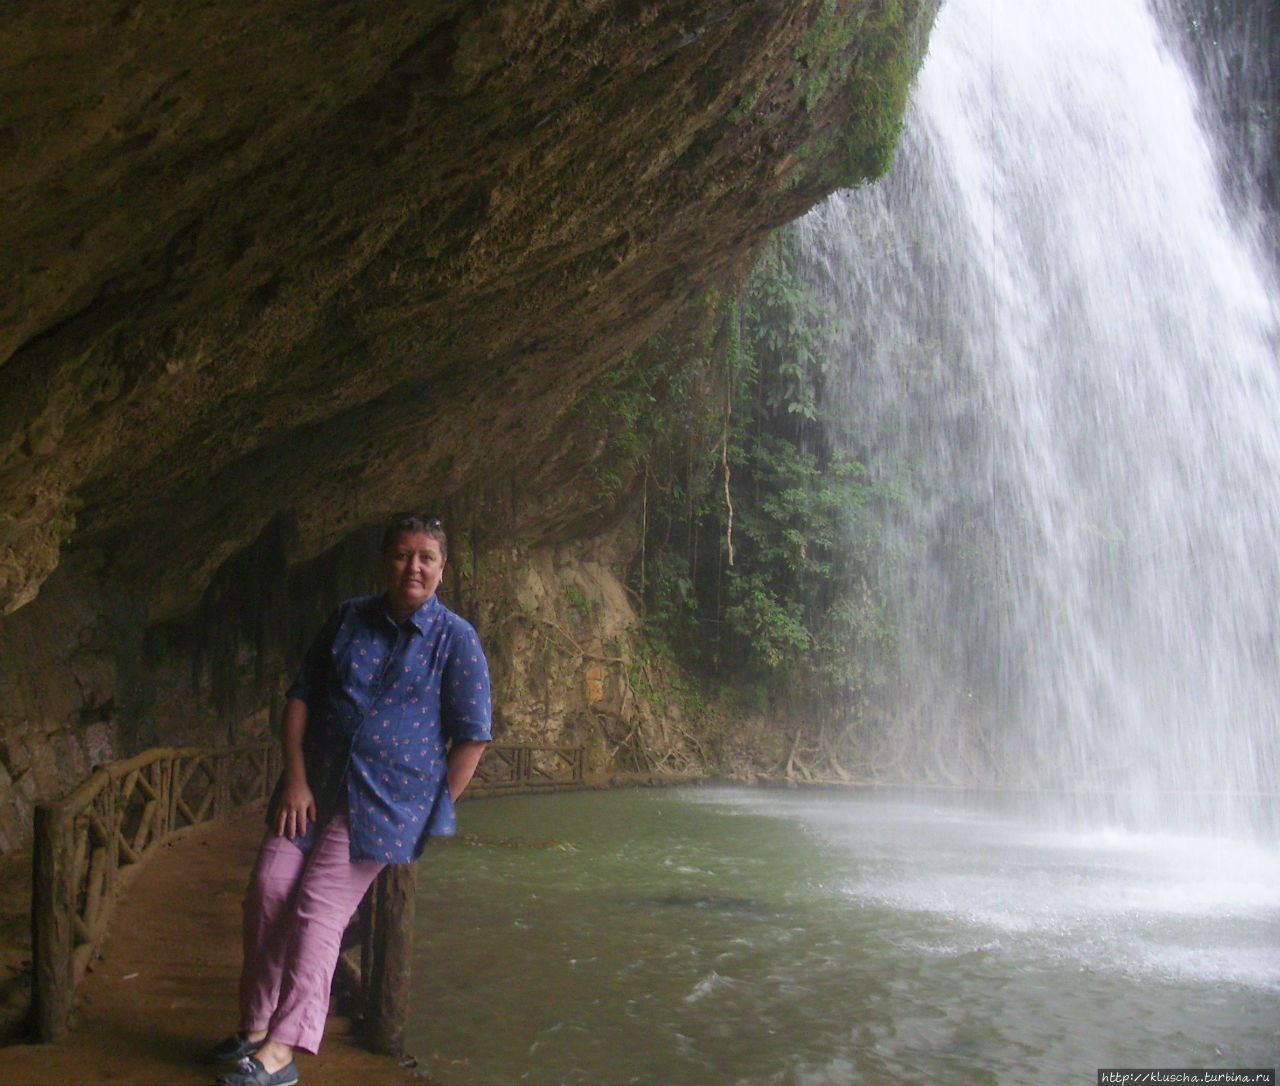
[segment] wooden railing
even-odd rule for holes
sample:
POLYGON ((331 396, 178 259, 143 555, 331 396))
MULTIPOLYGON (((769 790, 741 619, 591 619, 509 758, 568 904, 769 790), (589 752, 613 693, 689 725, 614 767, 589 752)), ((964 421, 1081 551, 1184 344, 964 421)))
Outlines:
POLYGON ((489 745, 477 769, 474 781, 479 790, 500 790, 582 785, 585 775, 585 748, 494 743, 489 745))
MULTIPOLYGON (((32 1021, 39 1041, 55 1041, 65 1036, 76 989, 103 939, 117 895, 152 851, 176 834, 226 816, 240 806, 266 801, 280 769, 279 745, 266 743, 221 749, 161 748, 101 768, 63 800, 37 807, 33 848, 32 913, 33 963, 32 1021)), ((408 1006, 415 889, 412 865, 389 865, 372 888, 349 935, 360 942, 359 999, 366 1041, 375 1051, 398 1053, 402 1048, 408 1006)), ((580 785, 584 779, 585 758, 582 747, 490 745, 473 780, 479 792, 580 785)))
POLYGON ((143 859, 174 834, 228 815, 238 806, 265 800, 279 770, 278 745, 265 743, 219 749, 159 748, 101 768, 62 801, 37 807, 34 826, 32 900, 33 977, 32 1016, 39 1041, 53 1041, 65 1035, 74 992, 104 937, 116 897, 143 859))

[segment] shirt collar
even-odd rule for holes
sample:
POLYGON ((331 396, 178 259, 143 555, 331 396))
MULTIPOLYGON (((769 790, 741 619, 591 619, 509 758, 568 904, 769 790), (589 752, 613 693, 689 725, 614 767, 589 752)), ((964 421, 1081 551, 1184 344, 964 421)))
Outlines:
MULTIPOLYGON (((437 594, 433 593, 433 595, 403 621, 411 624, 422 634, 425 633, 433 618, 441 607, 437 594)), ((387 605, 385 594, 382 599, 383 605, 383 612, 389 621, 397 625, 387 605)))

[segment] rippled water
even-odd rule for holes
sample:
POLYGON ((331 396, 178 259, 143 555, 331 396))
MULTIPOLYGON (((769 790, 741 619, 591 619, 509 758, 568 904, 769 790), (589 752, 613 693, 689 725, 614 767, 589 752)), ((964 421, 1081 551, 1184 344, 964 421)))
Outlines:
POLYGON ((1113 831, 1066 832, 947 797, 693 788, 487 799, 463 805, 464 839, 431 848, 420 865, 414 1013, 408 1043, 426 1073, 445 1083, 690 1083, 1093 1083, 1097 1067, 1273 1067, 1280 1059, 1280 851, 1258 843, 1113 831))

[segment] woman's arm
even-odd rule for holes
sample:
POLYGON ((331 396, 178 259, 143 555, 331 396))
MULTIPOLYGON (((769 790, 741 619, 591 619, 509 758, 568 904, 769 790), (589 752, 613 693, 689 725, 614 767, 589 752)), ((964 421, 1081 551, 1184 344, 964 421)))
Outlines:
POLYGON ((307 780, 303 750, 303 743, 308 717, 308 709, 306 703, 296 698, 288 698, 282 715, 281 733, 284 785, 275 817, 276 834, 293 838, 305 833, 309 822, 316 819, 316 804, 307 780))
POLYGON ((459 740, 451 745, 448 757, 447 774, 448 786, 451 798, 456 801, 470 781, 487 744, 486 740, 459 740))

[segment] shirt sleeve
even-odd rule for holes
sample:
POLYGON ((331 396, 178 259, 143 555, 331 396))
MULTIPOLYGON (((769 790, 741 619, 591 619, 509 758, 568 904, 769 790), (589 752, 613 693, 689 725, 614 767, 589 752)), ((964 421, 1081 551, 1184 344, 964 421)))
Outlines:
POLYGON ((324 696, 329 653, 343 618, 343 608, 339 607, 330 616, 312 642, 292 683, 286 693, 286 697, 300 699, 314 711, 324 696))
POLYGON ((469 624, 460 622, 456 641, 446 660, 441 687, 441 715, 443 732, 450 741, 473 740, 489 741, 491 737, 491 698, 488 666, 477 634, 469 624))

